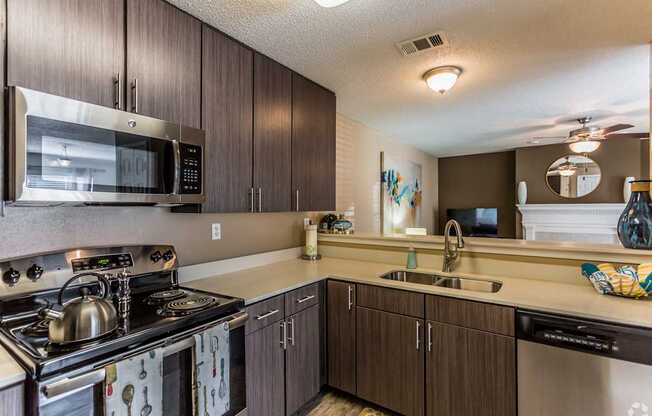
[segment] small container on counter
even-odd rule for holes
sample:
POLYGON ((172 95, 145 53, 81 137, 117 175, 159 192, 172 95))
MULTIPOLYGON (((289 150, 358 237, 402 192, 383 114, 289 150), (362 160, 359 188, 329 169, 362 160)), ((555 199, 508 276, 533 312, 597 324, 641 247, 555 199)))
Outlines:
POLYGON ((317 225, 313 224, 305 226, 306 237, 304 250, 304 254, 302 255, 302 259, 312 261, 321 259, 321 255, 318 254, 317 231, 317 225))

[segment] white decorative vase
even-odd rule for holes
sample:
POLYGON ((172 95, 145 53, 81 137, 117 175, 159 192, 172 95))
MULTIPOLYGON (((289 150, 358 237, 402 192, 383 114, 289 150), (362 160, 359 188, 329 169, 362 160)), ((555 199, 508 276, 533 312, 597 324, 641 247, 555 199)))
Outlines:
POLYGON ((629 200, 631 195, 631 185, 630 181, 636 180, 635 179, 635 177, 626 177, 624 182, 623 191, 623 195, 624 201, 626 204, 629 200))
POLYGON ((527 200, 527 183, 524 181, 519 181, 517 189, 518 203, 522 205, 526 204, 527 200))

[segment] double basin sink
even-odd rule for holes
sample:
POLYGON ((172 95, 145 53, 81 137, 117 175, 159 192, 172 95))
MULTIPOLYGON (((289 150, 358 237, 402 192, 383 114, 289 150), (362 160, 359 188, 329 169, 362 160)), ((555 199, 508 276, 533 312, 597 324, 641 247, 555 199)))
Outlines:
POLYGON ((502 288, 502 283, 497 281, 475 279, 424 273, 407 271, 391 271, 380 276, 381 278, 389 280, 441 287, 479 292, 492 293, 498 292, 502 288))

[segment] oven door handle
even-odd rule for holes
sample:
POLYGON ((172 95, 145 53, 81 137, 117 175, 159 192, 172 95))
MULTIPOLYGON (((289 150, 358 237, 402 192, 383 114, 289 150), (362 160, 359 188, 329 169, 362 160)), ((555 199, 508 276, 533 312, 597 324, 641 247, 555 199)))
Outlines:
POLYGON ((104 381, 106 376, 105 368, 101 368, 79 376, 71 378, 65 378, 43 386, 42 388, 42 392, 45 397, 49 399, 79 390, 87 388, 104 381))

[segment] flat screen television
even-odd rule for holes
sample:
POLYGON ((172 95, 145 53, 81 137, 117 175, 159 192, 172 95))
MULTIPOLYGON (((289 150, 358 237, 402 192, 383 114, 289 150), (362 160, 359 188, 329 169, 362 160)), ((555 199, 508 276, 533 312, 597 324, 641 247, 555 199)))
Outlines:
POLYGON ((463 236, 482 237, 498 237, 498 208, 470 208, 468 209, 447 209, 447 215, 448 219, 455 219, 460 223, 462 230, 463 236))

